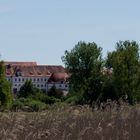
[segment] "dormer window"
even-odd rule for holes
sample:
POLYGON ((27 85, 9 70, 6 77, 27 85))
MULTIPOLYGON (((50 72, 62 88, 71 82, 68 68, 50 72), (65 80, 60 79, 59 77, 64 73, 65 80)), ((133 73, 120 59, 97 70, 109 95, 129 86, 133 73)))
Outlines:
POLYGON ((47 74, 48 75, 52 74, 48 71, 47 74))
POLYGON ((33 72, 30 72, 30 75, 33 75, 33 72))
POLYGON ((10 63, 9 65, 8 63, 7 68, 10 69, 11 67, 10 63))
POLYGON ((21 70, 17 70, 16 75, 17 76, 22 76, 22 74, 21 70))
POLYGON ((39 72, 36 73, 39 75, 41 75, 41 73, 39 72))
POLYGON ((10 75, 10 72, 6 72, 6 75, 10 75))

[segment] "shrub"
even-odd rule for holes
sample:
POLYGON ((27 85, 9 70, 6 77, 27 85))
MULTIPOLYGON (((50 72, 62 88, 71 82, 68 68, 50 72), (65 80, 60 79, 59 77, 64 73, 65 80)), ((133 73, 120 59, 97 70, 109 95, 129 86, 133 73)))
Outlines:
POLYGON ((42 91, 34 86, 32 82, 33 81, 28 80, 30 81, 26 81, 22 87, 20 89, 19 93, 19 97, 23 97, 26 98, 31 96, 35 96, 33 97, 37 96, 38 93, 42 93, 42 91))
POLYGON ((60 99, 63 97, 63 93, 62 90, 58 89, 57 90, 55 86, 53 86, 48 92, 48 96, 53 97, 60 99))
POLYGON ((40 111, 46 109, 46 104, 38 100, 34 100, 30 98, 20 98, 15 100, 14 100, 11 107, 11 110, 17 111, 19 109, 26 111, 40 111))
POLYGON ((74 95, 69 97, 64 101, 67 103, 75 105, 76 104, 83 104, 83 100, 82 96, 76 95, 74 95))
POLYGON ((15 111, 19 109, 23 109, 24 105, 22 101, 21 103, 21 101, 17 99, 18 100, 14 100, 11 106, 11 109, 15 111))
POLYGON ((47 96, 44 98, 44 102, 47 104, 53 104, 57 102, 61 102, 61 100, 59 99, 54 98, 56 97, 51 97, 47 96))
POLYGON ((28 104, 28 105, 32 110, 38 112, 36 111, 40 111, 46 109, 46 104, 42 102, 35 100, 31 100, 28 104))
POLYGON ((29 96, 28 98, 35 100, 38 100, 42 102, 45 102, 45 99, 47 95, 46 94, 42 92, 39 92, 34 95, 29 96))

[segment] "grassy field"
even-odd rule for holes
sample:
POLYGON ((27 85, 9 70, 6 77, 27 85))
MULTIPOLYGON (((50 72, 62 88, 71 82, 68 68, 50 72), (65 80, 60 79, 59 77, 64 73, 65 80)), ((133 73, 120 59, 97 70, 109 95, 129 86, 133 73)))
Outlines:
POLYGON ((3 140, 140 140, 140 106, 138 105, 132 107, 128 106, 123 106, 118 110, 114 109, 106 111, 92 111, 92 109, 86 106, 74 106, 62 105, 60 106, 56 105, 43 112, 34 112, 30 113, 24 112, 10 112, 0 113, 0 139, 3 140))

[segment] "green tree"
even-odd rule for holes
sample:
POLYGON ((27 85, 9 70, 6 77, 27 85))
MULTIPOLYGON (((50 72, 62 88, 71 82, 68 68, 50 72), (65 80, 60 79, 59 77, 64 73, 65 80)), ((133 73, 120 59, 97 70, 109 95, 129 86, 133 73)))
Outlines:
POLYGON ((113 84, 115 84, 115 89, 117 97, 116 97, 117 99, 122 98, 127 95, 128 97, 128 99, 131 104, 135 102, 136 101, 140 101, 140 78, 140 74, 139 49, 139 44, 134 41, 119 41, 116 46, 116 50, 112 52, 108 53, 106 64, 107 68, 113 68, 113 84))
POLYGON ((0 105, 3 107, 7 107, 11 104, 12 100, 11 88, 10 84, 6 79, 5 72, 5 68, 4 63, 2 60, 0 63, 0 105))
POLYGON ((76 94, 80 93, 80 96, 78 95, 81 101, 81 102, 88 103, 92 103, 92 101, 97 99, 100 93, 101 88, 102 84, 102 76, 101 71, 103 62, 101 56, 101 54, 102 48, 97 46, 97 44, 93 42, 94 43, 90 43, 80 42, 70 51, 65 51, 65 55, 62 57, 62 61, 63 61, 68 71, 71 75, 70 80, 70 88, 71 92, 76 92, 76 94))
POLYGON ((28 79, 20 89, 19 93, 19 97, 24 97, 25 98, 33 96, 35 96, 41 92, 41 91, 32 84, 31 80, 28 81, 28 79))
POLYGON ((57 90, 55 86, 52 86, 48 92, 48 96, 51 97, 53 97, 61 99, 63 97, 63 93, 62 90, 58 89, 57 90))

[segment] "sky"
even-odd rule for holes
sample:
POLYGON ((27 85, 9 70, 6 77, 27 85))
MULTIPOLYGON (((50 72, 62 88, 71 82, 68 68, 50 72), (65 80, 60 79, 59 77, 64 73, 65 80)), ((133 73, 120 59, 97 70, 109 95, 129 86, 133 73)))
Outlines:
POLYGON ((120 40, 136 40, 139 44, 140 38, 140 0, 0 0, 0 49, 1 59, 8 61, 36 61, 40 64, 57 65, 63 65, 61 58, 64 54, 64 50, 71 50, 79 41, 94 42, 103 48, 102 54, 105 58, 107 52, 115 49, 115 44, 120 40))

